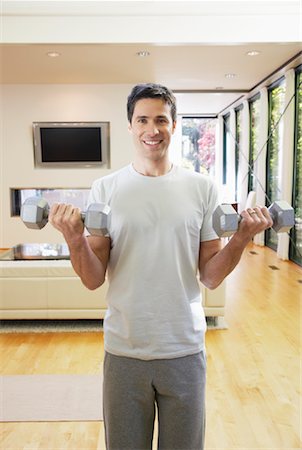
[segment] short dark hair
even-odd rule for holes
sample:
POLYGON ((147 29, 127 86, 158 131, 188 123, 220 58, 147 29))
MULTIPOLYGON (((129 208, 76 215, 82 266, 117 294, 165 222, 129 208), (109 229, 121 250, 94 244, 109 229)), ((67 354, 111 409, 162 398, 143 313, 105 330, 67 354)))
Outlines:
POLYGON ((170 105, 171 110, 171 114, 173 122, 177 121, 176 120, 176 99, 174 95, 171 90, 166 87, 159 84, 149 83, 144 84, 139 84, 133 87, 131 92, 128 97, 127 106, 127 115, 129 123, 131 123, 136 102, 141 99, 150 98, 157 98, 161 99, 166 103, 170 105))

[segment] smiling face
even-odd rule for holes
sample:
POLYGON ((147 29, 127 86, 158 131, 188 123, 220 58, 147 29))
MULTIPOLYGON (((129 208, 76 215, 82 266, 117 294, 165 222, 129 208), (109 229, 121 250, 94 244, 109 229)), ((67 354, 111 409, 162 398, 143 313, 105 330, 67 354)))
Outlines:
POLYGON ((168 159, 168 150, 170 143, 172 134, 174 133, 176 123, 172 119, 170 105, 166 103, 161 99, 149 98, 143 98, 136 102, 131 122, 128 128, 133 137, 133 141, 137 152, 137 156, 142 162, 143 160, 158 161, 168 159))

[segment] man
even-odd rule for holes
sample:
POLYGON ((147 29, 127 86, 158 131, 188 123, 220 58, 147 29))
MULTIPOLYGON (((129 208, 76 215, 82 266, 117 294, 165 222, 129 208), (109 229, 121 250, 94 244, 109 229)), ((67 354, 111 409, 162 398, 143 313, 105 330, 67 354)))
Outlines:
POLYGON ((204 444, 206 359, 204 339, 206 324, 201 304, 197 275, 208 289, 215 289, 236 266, 245 247, 255 234, 271 226, 272 222, 266 207, 242 212, 242 220, 238 230, 223 249, 212 227, 212 215, 217 203, 216 188, 210 178, 173 165, 169 160, 168 149, 176 124, 176 101, 171 91, 159 84, 136 85, 129 96, 127 105, 129 126, 136 152, 131 165, 93 182, 90 198, 90 202, 103 202, 110 205, 112 214, 108 237, 85 236, 79 210, 70 205, 54 205, 51 209, 49 220, 64 236, 69 246, 72 264, 85 286, 93 290, 103 283, 108 269, 109 288, 107 297, 108 309, 104 323, 105 349, 104 374, 104 415, 107 450, 134 450, 151 449, 156 403, 158 411, 159 449, 164 450, 201 450, 204 444))

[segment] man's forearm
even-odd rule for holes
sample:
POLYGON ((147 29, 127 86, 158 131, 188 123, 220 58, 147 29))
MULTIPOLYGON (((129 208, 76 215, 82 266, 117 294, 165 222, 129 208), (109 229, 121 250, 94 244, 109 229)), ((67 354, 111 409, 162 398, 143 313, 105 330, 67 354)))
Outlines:
POLYGON ((69 248, 71 262, 74 269, 81 279, 82 283, 89 289, 93 290, 104 283, 105 277, 110 251, 110 241, 109 237, 101 236, 92 236, 86 237, 84 234, 84 226, 80 210, 72 205, 66 204, 57 204, 53 204, 49 212, 48 220, 57 230, 61 232, 69 248))
POLYGON ((207 255, 203 256, 201 251, 199 268, 200 274, 200 280, 210 289, 214 289, 231 273, 238 263, 245 248, 255 235, 269 228, 273 225, 273 221, 267 208, 254 207, 255 208, 242 211, 238 230, 224 248, 220 249, 215 248, 215 246, 208 245, 207 255))
POLYGON ((235 234, 228 243, 207 262, 201 274, 200 278, 203 283, 206 287, 210 289, 214 289, 219 286, 224 279, 230 274, 239 262, 243 252, 250 239, 243 240, 240 236, 235 234))
POLYGON ((79 276, 83 284, 89 289, 93 290, 100 286, 104 283, 105 279, 106 268, 104 264, 93 251, 90 246, 87 237, 83 236, 79 240, 67 242, 69 248, 70 254, 70 259, 73 267, 75 271, 79 276))

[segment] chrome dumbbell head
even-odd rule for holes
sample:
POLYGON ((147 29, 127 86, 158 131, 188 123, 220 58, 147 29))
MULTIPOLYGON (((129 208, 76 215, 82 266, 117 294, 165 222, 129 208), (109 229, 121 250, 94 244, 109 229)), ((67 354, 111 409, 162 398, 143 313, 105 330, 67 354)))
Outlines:
POLYGON ((279 201, 275 201, 268 209, 273 221, 273 225, 272 227, 274 231, 278 233, 287 232, 294 226, 295 222, 295 218, 294 209, 285 201, 281 200, 279 201))
POLYGON ((49 205, 48 205, 47 201, 42 198, 36 197, 31 197, 26 199, 22 206, 20 215, 22 220, 27 227, 33 229, 42 229, 46 224, 48 220, 49 205))
POLYGON ((240 217, 233 207, 229 204, 223 204, 218 206, 215 210, 213 214, 213 228, 219 237, 226 237, 230 236, 235 233, 238 228, 239 217, 240 217))
POLYGON ((91 203, 84 215, 85 219, 85 226, 91 235, 98 236, 110 236, 108 231, 109 227, 109 223, 111 216, 111 211, 109 206, 103 203, 91 203))

